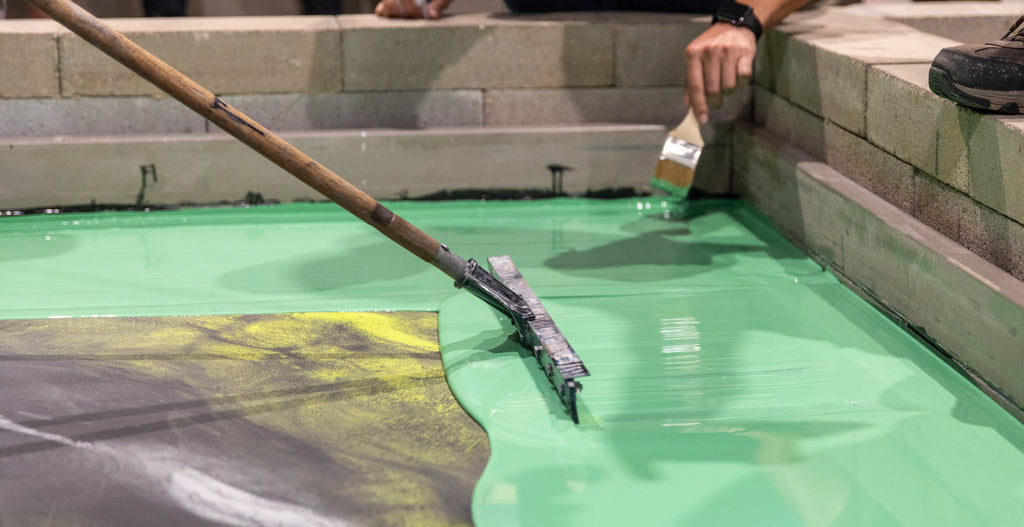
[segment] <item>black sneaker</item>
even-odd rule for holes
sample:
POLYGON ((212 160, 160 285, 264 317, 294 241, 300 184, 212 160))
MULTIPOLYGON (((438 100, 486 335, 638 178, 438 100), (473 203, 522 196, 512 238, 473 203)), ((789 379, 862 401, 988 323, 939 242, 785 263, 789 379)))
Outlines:
POLYGON ((964 45, 942 49, 933 61, 929 73, 929 87, 934 93, 963 105, 978 109, 1010 114, 1024 113, 1024 16, 1021 16, 1001 40, 984 44, 964 45))

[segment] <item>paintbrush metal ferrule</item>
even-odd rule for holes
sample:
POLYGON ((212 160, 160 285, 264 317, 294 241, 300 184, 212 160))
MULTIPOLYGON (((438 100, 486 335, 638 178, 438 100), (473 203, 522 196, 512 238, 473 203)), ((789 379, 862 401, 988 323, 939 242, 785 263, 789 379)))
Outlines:
POLYGON ((665 142, 659 159, 673 162, 687 167, 691 169, 695 169, 698 163, 702 151, 702 147, 684 140, 672 137, 668 137, 665 142))

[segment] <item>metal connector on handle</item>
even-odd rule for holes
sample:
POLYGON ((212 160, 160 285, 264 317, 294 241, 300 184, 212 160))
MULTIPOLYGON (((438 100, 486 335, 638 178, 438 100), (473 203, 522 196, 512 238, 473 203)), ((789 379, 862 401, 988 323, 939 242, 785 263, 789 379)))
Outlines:
POLYGON ((475 259, 468 259, 464 276, 455 282, 455 287, 465 289, 511 319, 521 337, 530 332, 529 322, 534 320, 535 316, 528 303, 520 296, 496 279, 490 272, 479 266, 475 259))

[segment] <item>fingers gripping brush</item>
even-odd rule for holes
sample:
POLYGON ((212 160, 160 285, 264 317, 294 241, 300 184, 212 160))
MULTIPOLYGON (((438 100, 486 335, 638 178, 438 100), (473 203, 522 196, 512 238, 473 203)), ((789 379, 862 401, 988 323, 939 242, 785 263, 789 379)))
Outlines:
POLYGON ((465 260, 334 173, 226 103, 218 97, 158 59, 75 4, 66 0, 28 0, 56 21, 287 171, 406 249, 454 279, 456 287, 465 289, 511 319, 521 343, 529 348, 539 362, 571 418, 578 424, 576 397, 581 386, 576 379, 590 374, 508 256, 490 258, 496 276, 481 268, 473 259, 465 260))

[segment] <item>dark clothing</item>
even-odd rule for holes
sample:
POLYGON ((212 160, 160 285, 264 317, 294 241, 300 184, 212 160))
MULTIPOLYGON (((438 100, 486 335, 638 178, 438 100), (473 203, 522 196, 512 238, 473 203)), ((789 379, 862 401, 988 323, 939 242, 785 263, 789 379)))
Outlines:
POLYGON ((725 0, 581 0, 503 0, 512 12, 534 12, 587 11, 641 11, 664 12, 711 13, 727 1, 725 0))
MULTIPOLYGON (((186 16, 186 4, 187 0, 143 0, 143 4, 145 16, 150 17, 186 16)), ((342 0, 303 0, 303 13, 309 15, 329 15, 340 14, 342 11, 342 0)))
POLYGON ((185 16, 186 12, 186 0, 143 0, 144 13, 146 17, 157 17, 180 16, 185 16))
POLYGON ((342 0, 304 0, 303 5, 304 7, 303 12, 307 15, 333 15, 342 13, 342 0))

